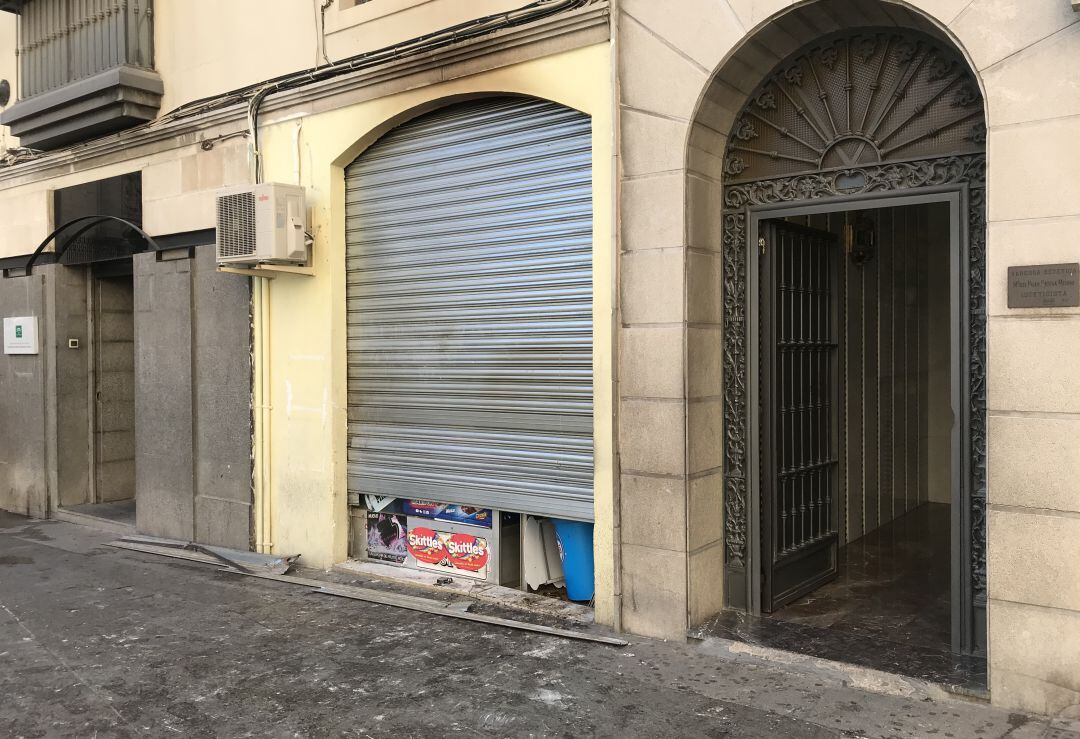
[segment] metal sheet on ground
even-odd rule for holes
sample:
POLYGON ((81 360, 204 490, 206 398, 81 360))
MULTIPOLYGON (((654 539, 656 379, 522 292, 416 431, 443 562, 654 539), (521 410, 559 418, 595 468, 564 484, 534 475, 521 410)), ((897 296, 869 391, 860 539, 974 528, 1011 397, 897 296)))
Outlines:
POLYGON ((391 606, 464 620, 554 636, 615 646, 625 646, 629 643, 624 639, 593 634, 481 614, 469 613, 466 609, 476 603, 463 601, 441 601, 306 578, 281 574, 243 570, 225 565, 214 556, 180 548, 120 540, 109 543, 113 547, 177 558, 218 566, 226 572, 311 588, 317 593, 391 606))

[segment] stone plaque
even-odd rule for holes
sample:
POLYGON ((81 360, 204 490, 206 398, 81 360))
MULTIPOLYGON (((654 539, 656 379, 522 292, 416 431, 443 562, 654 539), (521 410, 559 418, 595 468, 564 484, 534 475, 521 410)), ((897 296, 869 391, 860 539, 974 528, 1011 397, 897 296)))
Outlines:
POLYGON ((1074 263, 1059 264, 1016 266, 1008 268, 1008 308, 1072 307, 1080 306, 1080 264, 1074 263))

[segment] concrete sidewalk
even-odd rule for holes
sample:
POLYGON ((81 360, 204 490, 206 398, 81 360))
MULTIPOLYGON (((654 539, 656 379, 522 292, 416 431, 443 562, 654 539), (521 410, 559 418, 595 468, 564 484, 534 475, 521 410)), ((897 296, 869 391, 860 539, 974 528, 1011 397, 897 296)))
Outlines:
POLYGON ((630 647, 615 648, 469 623, 372 604, 315 595, 303 589, 217 571, 207 566, 108 548, 112 535, 68 523, 30 521, 0 513, 0 736, 417 736, 820 737, 996 737, 1064 739, 1080 736, 1080 723, 1012 714, 982 704, 929 695, 902 682, 878 684, 870 673, 847 673, 810 661, 782 662, 720 644, 673 644, 632 637, 630 647))

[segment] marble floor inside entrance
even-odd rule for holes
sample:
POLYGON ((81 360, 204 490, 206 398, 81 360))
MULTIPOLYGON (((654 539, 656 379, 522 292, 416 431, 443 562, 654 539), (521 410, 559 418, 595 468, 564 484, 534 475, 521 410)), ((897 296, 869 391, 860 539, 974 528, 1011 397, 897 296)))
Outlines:
POLYGON ((864 666, 936 682, 967 692, 981 693, 986 685, 985 660, 951 653, 950 584, 950 506, 929 502, 841 548, 839 558, 839 575, 835 580, 772 614, 757 617, 727 611, 694 632, 693 637, 716 636, 864 666))
POLYGON ((121 501, 71 506, 61 509, 66 513, 107 522, 134 529, 136 522, 136 503, 135 499, 121 501))

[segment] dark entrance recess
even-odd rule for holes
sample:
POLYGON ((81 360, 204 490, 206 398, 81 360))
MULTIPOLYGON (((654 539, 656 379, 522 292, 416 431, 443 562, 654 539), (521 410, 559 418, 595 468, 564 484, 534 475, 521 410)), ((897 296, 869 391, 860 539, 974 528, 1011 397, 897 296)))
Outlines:
MULTIPOLYGON (((133 173, 57 190, 54 194, 54 221, 62 225, 49 238, 56 240, 52 258, 63 266, 64 303, 70 305, 58 327, 67 335, 86 337, 68 348, 63 360, 65 384, 73 386, 65 390, 73 398, 79 394, 74 388, 86 388, 87 398, 66 407, 69 440, 85 438, 89 452, 83 461, 67 450, 68 464, 84 469, 74 477, 83 484, 67 486, 57 494, 61 514, 90 517, 129 527, 134 526, 136 489, 135 478, 135 380, 133 255, 153 246, 141 229, 142 202, 140 173, 133 173), (83 431, 74 429, 84 423, 83 431)), ((31 258, 28 268, 43 255, 48 239, 31 258)))
POLYGON ((127 258, 147 248, 146 238, 120 221, 142 227, 142 202, 141 173, 137 172, 56 190, 54 194, 54 221, 57 225, 92 216, 110 216, 120 220, 106 220, 100 223, 87 222, 88 229, 81 233, 78 227, 60 232, 56 238, 56 253, 61 255, 59 262, 67 265, 86 264, 127 258))
POLYGON ((759 304, 761 483, 761 617, 728 612, 703 628, 702 634, 719 635, 919 677, 979 693, 985 686, 985 660, 952 654, 954 492, 956 466, 952 386, 959 373, 952 324, 952 204, 931 201, 892 207, 811 213, 759 222, 759 304))
MULTIPOLYGON (((909 666, 897 670, 970 687, 981 683, 986 627, 985 542, 986 455, 985 408, 985 129, 982 97, 966 63, 947 41, 910 29, 848 29, 807 45, 777 65, 748 98, 726 141, 723 200, 724 465, 725 613, 714 626, 721 629, 726 619, 789 630, 776 646, 814 652, 815 636, 791 637, 791 629, 817 629, 830 617, 795 612, 820 599, 853 603, 852 592, 875 593, 861 603, 863 612, 884 613, 892 596, 879 586, 891 577, 860 581, 876 557, 890 557, 890 567, 918 562, 925 551, 948 552, 947 561, 921 587, 934 604, 935 624, 903 648, 908 655, 930 648, 942 669, 909 666), (863 281, 843 277, 870 260, 865 274, 897 270, 902 259, 875 265, 875 239, 883 234, 880 215, 894 227, 901 207, 933 204, 945 215, 947 236, 936 236, 936 252, 947 260, 932 273, 945 277, 938 294, 948 296, 948 313, 938 319, 951 332, 952 344, 938 352, 949 368, 947 418, 949 462, 944 500, 934 503, 917 484, 919 443, 909 432, 909 409, 932 407, 900 380, 919 369, 900 364, 919 352, 896 339, 913 319, 906 297, 918 295, 918 287, 885 280, 878 292, 863 294, 863 281), (846 352, 880 328, 890 339, 861 350, 857 373, 846 352), (965 659, 949 652, 973 656, 972 669, 948 673, 965 659), (866 411, 855 415, 848 394, 857 392, 866 411), (866 460, 858 481, 851 480, 854 457, 866 460), (882 428, 902 428, 906 431, 884 440, 882 428), (941 633, 949 633, 949 649, 941 651, 941 633)), ((821 655, 844 661, 875 650, 850 645, 821 655)), ((920 579, 896 570, 892 581, 913 584, 920 579)), ((846 630, 844 639, 860 635, 849 617, 846 630)), ((918 602, 897 592, 900 602, 918 602)))

